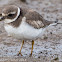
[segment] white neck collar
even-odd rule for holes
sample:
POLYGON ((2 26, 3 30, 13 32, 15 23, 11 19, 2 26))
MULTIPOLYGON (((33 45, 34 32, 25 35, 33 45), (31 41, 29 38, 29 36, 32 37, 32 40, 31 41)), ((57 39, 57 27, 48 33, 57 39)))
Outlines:
POLYGON ((18 10, 17 15, 14 19, 5 19, 4 22, 6 23, 10 23, 16 20, 20 14, 20 8, 18 6, 18 10))

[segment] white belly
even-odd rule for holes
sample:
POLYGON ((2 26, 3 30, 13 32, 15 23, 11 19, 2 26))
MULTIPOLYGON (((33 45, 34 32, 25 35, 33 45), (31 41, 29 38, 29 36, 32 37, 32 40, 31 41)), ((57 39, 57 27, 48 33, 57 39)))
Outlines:
POLYGON ((40 28, 42 29, 36 29, 32 27, 25 22, 22 22, 20 26, 17 28, 10 25, 6 25, 4 26, 6 31, 8 32, 8 34, 18 39, 25 40, 33 40, 42 36, 44 32, 44 29, 40 28))

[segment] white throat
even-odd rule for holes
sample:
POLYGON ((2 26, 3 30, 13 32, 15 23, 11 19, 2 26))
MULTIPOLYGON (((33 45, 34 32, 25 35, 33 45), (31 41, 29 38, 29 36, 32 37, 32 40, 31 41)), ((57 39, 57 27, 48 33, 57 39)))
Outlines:
POLYGON ((20 8, 18 6, 18 10, 17 15, 14 19, 5 19, 4 21, 5 23, 9 23, 15 21, 18 17, 20 14, 20 8))

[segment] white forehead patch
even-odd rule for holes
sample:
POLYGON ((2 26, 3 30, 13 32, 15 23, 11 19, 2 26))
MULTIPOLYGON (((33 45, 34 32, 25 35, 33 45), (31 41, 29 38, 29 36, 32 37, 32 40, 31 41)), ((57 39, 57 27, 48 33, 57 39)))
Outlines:
POLYGON ((2 16, 6 16, 7 14, 2 13, 2 16))

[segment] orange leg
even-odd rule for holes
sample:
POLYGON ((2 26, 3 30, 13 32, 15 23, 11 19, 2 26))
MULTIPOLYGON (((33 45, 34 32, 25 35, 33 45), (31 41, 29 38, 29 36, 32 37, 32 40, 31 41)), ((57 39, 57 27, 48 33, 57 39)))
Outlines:
POLYGON ((23 39, 21 48, 18 54, 17 54, 19 57, 19 53, 22 57, 21 51, 24 44, 24 40, 23 39))
POLYGON ((32 42, 32 47, 30 56, 32 56, 33 49, 34 41, 33 39, 32 42))

